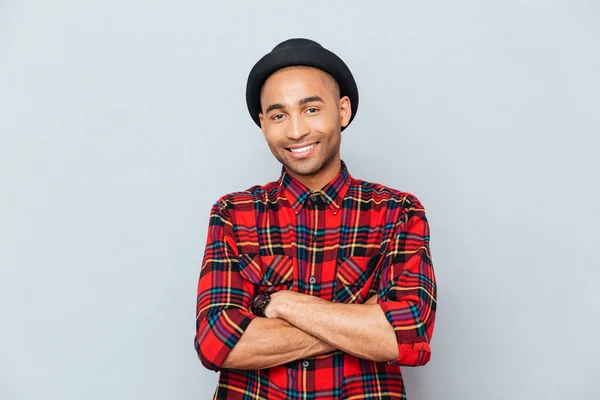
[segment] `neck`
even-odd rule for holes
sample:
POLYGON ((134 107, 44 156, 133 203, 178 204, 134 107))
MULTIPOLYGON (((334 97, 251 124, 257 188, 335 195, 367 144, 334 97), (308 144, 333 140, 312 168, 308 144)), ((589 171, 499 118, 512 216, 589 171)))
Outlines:
POLYGON ((286 169, 289 174, 313 192, 319 191, 321 189, 333 180, 341 171, 341 161, 338 155, 329 164, 315 174, 313 175, 298 175, 286 169))

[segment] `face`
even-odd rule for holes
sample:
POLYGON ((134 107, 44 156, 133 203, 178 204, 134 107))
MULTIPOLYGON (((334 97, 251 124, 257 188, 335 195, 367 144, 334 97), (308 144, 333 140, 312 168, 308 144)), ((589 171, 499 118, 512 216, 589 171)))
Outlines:
POLYGON ((339 98, 339 90, 332 77, 324 72, 311 67, 295 67, 276 72, 267 79, 261 93, 261 105, 264 112, 260 114, 261 128, 272 153, 285 167, 292 176, 300 179, 331 175, 332 170, 339 171, 340 159, 341 127, 347 125, 351 116, 350 101, 348 97, 339 98))

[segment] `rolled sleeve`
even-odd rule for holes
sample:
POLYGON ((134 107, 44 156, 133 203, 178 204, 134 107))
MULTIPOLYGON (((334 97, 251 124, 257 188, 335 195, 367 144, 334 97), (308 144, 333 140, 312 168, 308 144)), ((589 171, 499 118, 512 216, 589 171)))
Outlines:
POLYGON ((387 364, 414 366, 425 365, 431 358, 430 341, 433 333, 436 309, 437 290, 429 246, 429 228, 423 207, 416 199, 398 223, 396 231, 385 256, 380 283, 379 304, 396 334, 399 357, 387 364))
POLYGON ((198 284, 196 318, 196 335, 194 341, 194 346, 203 365, 210 370, 218 371, 229 353, 240 339, 250 323, 255 316, 248 309, 253 293, 253 285, 243 279, 239 271, 237 248, 235 241, 233 229, 227 210, 218 203, 213 206, 210 217, 208 237, 198 284))

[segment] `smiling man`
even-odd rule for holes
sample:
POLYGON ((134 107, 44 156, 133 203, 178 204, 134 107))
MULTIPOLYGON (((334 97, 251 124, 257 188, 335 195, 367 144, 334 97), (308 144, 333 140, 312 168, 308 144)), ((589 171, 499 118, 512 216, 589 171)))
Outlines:
POLYGON ((195 348, 204 367, 221 372, 214 399, 406 399, 400 366, 421 366, 429 361, 436 306, 436 285, 429 247, 429 228, 423 207, 415 195, 352 177, 340 155, 341 133, 355 117, 358 106, 358 90, 350 70, 340 58, 314 41, 303 39, 291 39, 281 43, 256 63, 248 77, 246 100, 251 117, 261 129, 272 153, 283 166, 279 180, 224 196, 215 203, 211 212, 207 243, 198 285, 195 348))

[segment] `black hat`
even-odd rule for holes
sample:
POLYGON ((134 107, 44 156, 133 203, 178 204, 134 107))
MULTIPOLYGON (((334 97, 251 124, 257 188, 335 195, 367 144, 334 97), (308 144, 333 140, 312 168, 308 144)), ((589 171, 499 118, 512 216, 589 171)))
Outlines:
POLYGON ((262 111, 260 99, 260 93, 263 85, 267 78, 279 69, 291 66, 307 66, 316 68, 324 71, 331 75, 337 82, 340 88, 340 96, 349 96, 352 114, 349 123, 354 119, 357 111, 359 98, 357 85, 348 67, 339 57, 316 42, 308 39, 298 38, 293 38, 279 44, 269 53, 264 56, 255 64, 250 73, 247 81, 246 96, 247 107, 252 118, 260 128, 260 122, 259 115, 262 111))

